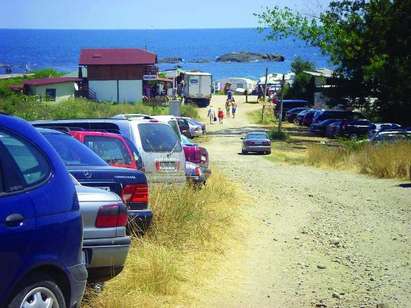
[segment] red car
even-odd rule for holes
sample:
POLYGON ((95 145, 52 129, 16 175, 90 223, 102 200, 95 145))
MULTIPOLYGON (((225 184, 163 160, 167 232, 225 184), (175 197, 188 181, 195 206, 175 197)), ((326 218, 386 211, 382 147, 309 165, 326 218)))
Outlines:
POLYGON ((130 141, 129 143, 126 138, 118 134, 105 132, 91 131, 71 131, 68 133, 92 150, 110 165, 116 167, 120 167, 144 171, 142 160, 137 150, 130 141))

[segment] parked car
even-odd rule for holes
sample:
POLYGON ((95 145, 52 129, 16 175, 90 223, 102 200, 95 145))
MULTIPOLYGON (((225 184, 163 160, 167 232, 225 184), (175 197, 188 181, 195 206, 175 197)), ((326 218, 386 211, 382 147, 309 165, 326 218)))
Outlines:
POLYGON ((31 125, 20 119, 0 113, 0 273, 0 307, 70 307, 79 306, 86 286, 87 276, 84 254, 82 250, 82 223, 76 191, 71 179, 60 157, 45 139, 31 125))
POLYGON ((313 119, 312 123, 316 123, 329 119, 345 119, 350 120, 363 119, 365 118, 361 113, 357 112, 350 111, 336 110, 322 110, 316 114, 313 119))
POLYGON ((73 178, 78 196, 83 223, 83 249, 85 253, 88 273, 88 281, 93 283, 106 281, 118 275, 122 270, 124 266, 131 242, 126 233, 126 229, 128 218, 127 209, 118 195, 104 190, 83 186, 73 178))
MULTIPOLYGON (((104 119, 59 120, 53 121, 36 121, 32 124, 38 127, 48 127, 48 128, 64 126, 74 130, 79 129, 110 132, 120 134, 133 143, 142 158, 146 175, 150 183, 183 184, 186 182, 185 171, 185 162, 184 153, 179 140, 180 140, 171 126, 149 116, 131 114, 133 115, 118 115, 112 118, 104 119)), ((179 131, 178 126, 173 129, 179 131)))
POLYGON ((186 117, 187 120, 188 118, 189 123, 194 127, 201 127, 201 130, 203 135, 206 134, 206 125, 203 123, 193 118, 190 118, 186 117))
POLYGON ((302 125, 305 126, 309 127, 312 124, 315 114, 319 111, 315 109, 312 109, 306 113, 305 114, 302 121, 302 125))
POLYGON ((302 126, 303 124, 303 120, 305 116, 308 112, 312 111, 314 109, 306 109, 297 114, 294 120, 294 123, 299 125, 302 126))
POLYGON ((343 120, 340 125, 339 134, 340 135, 344 137, 347 137, 355 139, 355 138, 367 136, 369 131, 372 124, 369 120, 365 119, 358 119, 354 120, 343 120))
POLYGON ((93 131, 69 131, 69 134, 91 149, 99 156, 110 165, 116 167, 120 167, 145 171, 141 156, 136 149, 133 149, 128 141, 122 136, 118 134, 112 133, 93 131))
POLYGON ((399 130, 384 130, 375 134, 372 138, 368 140, 374 143, 389 143, 401 141, 410 141, 411 143, 411 131, 403 130, 397 129, 399 130))
POLYGON ((245 135, 246 136, 241 138, 242 140, 242 152, 243 154, 247 154, 250 152, 254 152, 266 154, 270 154, 271 152, 271 141, 266 132, 250 132, 245 135))
POLYGON ((339 131, 341 127, 341 122, 342 124, 343 120, 335 120, 335 121, 331 123, 326 126, 325 135, 326 137, 331 138, 335 138, 339 135, 339 131))
POLYGON ((177 119, 181 134, 185 135, 186 137, 191 138, 197 137, 203 135, 205 132, 205 125, 190 118, 186 117, 177 117, 177 119))
POLYGON ((296 107, 291 109, 286 112, 285 118, 288 122, 293 123, 298 114, 299 113, 310 108, 305 107, 296 107))
POLYGON ((324 136, 326 133, 327 126, 333 123, 334 122, 339 121, 339 119, 329 119, 316 123, 311 124, 310 128, 310 132, 321 136, 324 136))
POLYGON ((181 136, 181 138, 186 160, 186 176, 189 182, 201 183, 205 183, 208 178, 211 174, 211 170, 209 168, 209 156, 208 152, 205 148, 198 145, 194 143, 185 136, 181 136), (199 171, 195 168, 199 167, 199 171), (187 164, 189 162, 192 164, 187 164), (192 165, 195 164, 196 166, 192 165))
POLYGON ((385 130, 401 129, 401 125, 396 123, 374 123, 370 129, 369 134, 370 139, 372 137, 377 133, 382 131, 385 130))
MULTIPOLYGON (((283 109, 282 118, 284 118, 286 114, 287 111, 293 108, 299 107, 303 107, 307 108, 311 105, 310 104, 307 100, 301 99, 286 99, 284 100, 283 101, 283 109)), ((279 117, 280 109, 280 103, 279 103, 275 105, 275 109, 274 111, 276 116, 279 117)))
POLYGON ((152 217, 152 212, 148 204, 148 186, 146 177, 144 173, 140 171, 123 168, 111 167, 91 150, 86 146, 71 136, 55 130, 38 128, 38 129, 54 148, 60 156, 65 164, 69 172, 83 185, 97 188, 113 192, 120 196, 128 208, 129 226, 138 232, 146 230, 151 223, 152 217))

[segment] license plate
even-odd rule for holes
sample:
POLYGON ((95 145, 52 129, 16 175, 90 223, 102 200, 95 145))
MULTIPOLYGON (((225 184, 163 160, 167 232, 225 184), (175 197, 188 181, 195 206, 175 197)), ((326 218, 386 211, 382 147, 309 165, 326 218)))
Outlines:
POLYGON ((111 192, 110 187, 96 187, 96 188, 106 191, 110 192, 110 190, 111 192))
POLYGON ((160 162, 160 170, 163 171, 175 171, 176 169, 176 163, 174 162, 160 162))

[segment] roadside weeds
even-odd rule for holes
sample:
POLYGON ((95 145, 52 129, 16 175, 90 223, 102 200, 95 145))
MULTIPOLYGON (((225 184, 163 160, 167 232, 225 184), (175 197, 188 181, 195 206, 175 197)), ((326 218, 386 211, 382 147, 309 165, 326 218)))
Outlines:
POLYGON ((155 307, 171 305, 188 305, 192 299, 194 286, 199 286, 205 282, 218 261, 218 256, 224 253, 226 242, 231 236, 231 231, 240 218, 237 210, 242 198, 237 187, 222 175, 215 172, 210 178, 205 188, 199 190, 189 187, 178 189, 172 189, 160 186, 153 188, 150 194, 150 201, 155 215, 152 227, 143 238, 134 238, 123 272, 117 277, 107 283, 102 293, 96 295, 89 291, 83 304, 86 307, 137 307, 144 306, 155 307))

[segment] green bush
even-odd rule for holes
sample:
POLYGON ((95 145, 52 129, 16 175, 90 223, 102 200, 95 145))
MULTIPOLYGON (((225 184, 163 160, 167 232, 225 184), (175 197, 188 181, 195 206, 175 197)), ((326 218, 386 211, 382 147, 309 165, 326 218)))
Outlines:
POLYGON ((181 115, 186 117, 190 117, 195 119, 199 119, 199 117, 198 108, 191 104, 185 104, 181 106, 181 115))
POLYGON ((22 95, 10 95, 10 96, 0 98, 0 111, 1 111, 29 120, 52 119, 81 118, 93 118, 110 117, 117 114, 128 113, 140 113, 152 115, 168 114, 168 107, 153 107, 142 104, 144 103, 128 104, 120 104, 104 102, 96 102, 83 99, 72 99, 58 103, 38 101, 35 97, 31 97, 22 95))
POLYGON ((289 139, 289 135, 283 131, 277 131, 279 130, 275 127, 270 131, 269 136, 271 140, 276 140, 285 141, 289 139))

